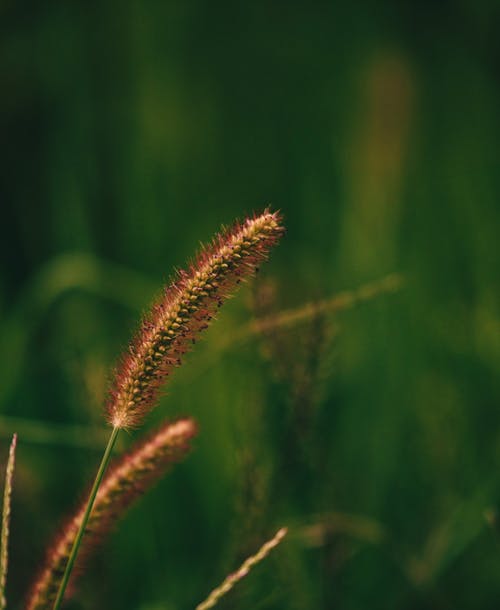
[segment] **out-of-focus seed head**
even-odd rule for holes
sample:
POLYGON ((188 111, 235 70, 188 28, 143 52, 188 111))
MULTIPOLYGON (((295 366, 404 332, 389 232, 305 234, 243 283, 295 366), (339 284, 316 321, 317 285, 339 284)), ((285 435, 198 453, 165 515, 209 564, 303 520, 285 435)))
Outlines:
MULTIPOLYGON (((124 513, 128 507, 160 478, 172 464, 184 458, 190 450, 190 442, 197 433, 197 424, 192 418, 184 418, 164 425, 148 439, 116 462, 104 479, 97 494, 94 506, 85 530, 75 571, 70 582, 74 583, 75 578, 81 570, 83 561, 124 513)), ((47 610, 52 609, 74 541, 82 521, 86 506, 85 503, 67 523, 46 556, 45 564, 31 590, 26 607, 27 610, 47 610)))

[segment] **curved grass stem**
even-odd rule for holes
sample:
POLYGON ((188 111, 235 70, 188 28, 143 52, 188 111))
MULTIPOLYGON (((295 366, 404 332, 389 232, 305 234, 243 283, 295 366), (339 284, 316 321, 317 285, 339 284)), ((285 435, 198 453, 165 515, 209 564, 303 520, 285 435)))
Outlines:
POLYGON ((91 490, 84 515, 81 524, 74 541, 70 556, 67 563, 65 570, 54 605, 52 610, 57 610, 60 608, 69 579, 75 560, 77 556, 80 544, 92 510, 97 493, 110 459, 112 451, 120 428, 114 427, 112 431, 103 456, 95 479, 91 490))

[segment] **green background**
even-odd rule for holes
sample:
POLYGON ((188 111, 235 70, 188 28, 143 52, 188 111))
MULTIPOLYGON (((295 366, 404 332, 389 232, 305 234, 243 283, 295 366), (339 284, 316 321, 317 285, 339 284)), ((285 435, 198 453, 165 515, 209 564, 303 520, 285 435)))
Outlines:
MULTIPOLYGON (((93 557, 68 608, 171 610, 191 608, 284 523, 291 529, 284 543, 221 603, 221 609, 445 609, 497 607, 500 596, 500 539, 496 516, 500 498, 500 204, 500 71, 499 4, 493 1, 320 3, 104 2, 4 2, 0 6, 1 251, 0 310, 0 429, 4 461, 12 431, 20 433, 14 491, 8 596, 10 608, 21 607, 26 591, 59 524, 81 500, 97 466, 106 435, 102 407, 111 370, 152 296, 220 226, 269 205, 284 212, 287 233, 258 278, 222 309, 218 320, 180 370, 146 427, 178 414, 194 414, 201 428, 193 453, 132 509, 93 557), (403 288, 347 310, 240 343, 230 343, 240 327, 264 311, 294 308, 392 273, 403 274, 403 288)), ((144 434, 143 429, 120 438, 119 450, 144 434)))

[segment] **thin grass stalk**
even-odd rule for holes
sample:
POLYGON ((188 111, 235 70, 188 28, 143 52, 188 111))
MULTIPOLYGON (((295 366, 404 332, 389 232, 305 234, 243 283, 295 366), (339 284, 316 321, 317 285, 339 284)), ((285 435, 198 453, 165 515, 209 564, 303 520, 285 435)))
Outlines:
POLYGON ((255 565, 259 563, 268 556, 272 549, 278 546, 287 533, 287 528, 280 528, 274 537, 265 543, 256 554, 247 558, 237 571, 227 576, 220 586, 213 590, 206 599, 196 607, 196 610, 208 610, 217 604, 221 597, 228 593, 235 585, 239 581, 245 577, 255 565))
POLYGON ((72 548, 53 608, 55 610, 60 608, 78 552, 81 542, 84 533, 93 507, 98 490, 109 463, 114 445, 120 428, 114 427, 111 433, 88 499, 85 511, 72 548))
POLYGON ((10 529, 11 498, 12 490, 12 483, 15 464, 15 456, 17 441, 17 434, 14 434, 11 442, 6 470, 2 516, 2 526, 0 546, 0 609, 4 610, 6 606, 6 601, 5 592, 8 567, 8 545, 10 529))

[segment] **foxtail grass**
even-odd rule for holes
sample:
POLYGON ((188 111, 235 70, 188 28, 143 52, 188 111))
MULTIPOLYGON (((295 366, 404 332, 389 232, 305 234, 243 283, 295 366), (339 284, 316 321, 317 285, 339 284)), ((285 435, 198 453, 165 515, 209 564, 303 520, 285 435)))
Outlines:
POLYGON ((284 232, 280 215, 268 210, 222 231, 210 244, 202 249, 186 271, 179 271, 176 278, 146 315, 140 329, 118 367, 111 388, 107 405, 107 414, 112 431, 78 527, 74 533, 74 540, 54 603, 53 610, 60 608, 73 566, 117 437, 120 430, 138 427, 146 416, 156 405, 160 391, 167 379, 182 362, 182 358, 208 326, 220 306, 231 296, 242 281, 252 276, 284 232))
MULTIPOLYGON (((148 439, 119 460, 109 471, 98 490, 93 508, 85 528, 85 536, 82 541, 78 563, 81 568, 82 558, 86 558, 133 502, 160 479, 171 466, 185 457, 190 449, 191 441, 197 432, 197 426, 192 418, 184 418, 164 425, 148 439)), ((26 610, 48 610, 55 602, 76 535, 82 525, 86 511, 86 503, 70 518, 47 554, 44 565, 29 594, 26 610)), ((77 570, 71 578, 73 583, 77 570)))
POLYGON ((283 232, 279 214, 266 212, 224 231, 208 246, 202 249, 187 271, 178 272, 177 277, 144 319, 140 330, 118 368, 107 405, 109 421, 114 428, 130 428, 137 427, 149 411, 155 406, 160 389, 175 369, 181 365, 183 356, 194 344, 213 318, 217 310, 243 280, 253 275, 283 232))
POLYGON ((4 610, 6 606, 5 590, 8 567, 8 547, 10 528, 11 497, 12 493, 12 484, 15 465, 15 457, 17 441, 17 435, 14 434, 11 442, 6 470, 2 516, 2 527, 0 545, 0 609, 4 610))

